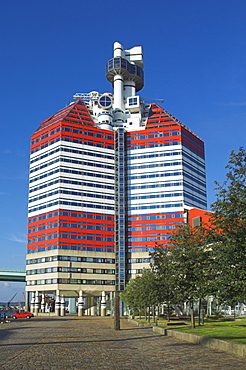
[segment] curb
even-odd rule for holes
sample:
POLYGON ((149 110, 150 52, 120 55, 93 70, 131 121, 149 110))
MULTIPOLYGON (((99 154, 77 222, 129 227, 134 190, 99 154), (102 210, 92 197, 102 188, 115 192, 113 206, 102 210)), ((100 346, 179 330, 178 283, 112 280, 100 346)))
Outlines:
POLYGON ((189 342, 196 344, 223 351, 236 355, 243 356, 241 357, 246 357, 246 344, 236 343, 231 341, 227 341, 205 336, 177 331, 160 327, 152 327, 153 331, 159 334, 173 337, 177 339, 189 342))
POLYGON ((155 324, 153 323, 143 323, 133 320, 135 319, 128 318, 128 321, 139 327, 151 327, 155 324))

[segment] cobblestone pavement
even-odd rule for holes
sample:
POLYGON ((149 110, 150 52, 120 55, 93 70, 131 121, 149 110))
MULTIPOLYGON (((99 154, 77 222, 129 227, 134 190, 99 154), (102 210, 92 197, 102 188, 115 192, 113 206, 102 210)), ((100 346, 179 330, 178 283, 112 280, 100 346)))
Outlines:
POLYGON ((12 322, 0 325, 0 369, 29 369, 33 370, 40 369, 105 369, 109 370, 174 369, 246 369, 246 359, 223 352, 189 343, 185 343, 170 337, 163 336, 153 333, 151 328, 143 328, 135 327, 125 319, 121 319, 121 330, 115 332, 113 318, 107 317, 85 317, 68 316, 57 318, 34 318, 30 320, 19 319, 12 322))

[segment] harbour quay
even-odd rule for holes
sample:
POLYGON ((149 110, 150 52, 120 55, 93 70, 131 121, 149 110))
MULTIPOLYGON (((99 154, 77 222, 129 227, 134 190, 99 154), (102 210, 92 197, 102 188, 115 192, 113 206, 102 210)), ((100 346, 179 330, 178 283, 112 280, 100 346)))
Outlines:
POLYGON ((62 317, 35 317, 30 320, 18 319, 0 325, 0 368, 20 370, 31 369, 101 369, 114 370, 168 369, 246 369, 246 358, 241 357, 217 350, 182 341, 169 336, 163 336, 153 332, 152 327, 137 327, 126 319, 121 318, 120 323, 121 330, 114 330, 114 321, 113 317, 77 316, 70 315, 62 317))

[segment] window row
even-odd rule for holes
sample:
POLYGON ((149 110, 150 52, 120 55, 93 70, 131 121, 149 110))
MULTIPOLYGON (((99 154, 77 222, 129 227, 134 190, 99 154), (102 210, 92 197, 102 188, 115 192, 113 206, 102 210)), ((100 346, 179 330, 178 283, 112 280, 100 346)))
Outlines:
POLYGON ((94 224, 90 225, 82 223, 79 224, 75 223, 56 222, 54 223, 46 224, 41 226, 30 229, 27 231, 30 233, 48 229, 60 227, 73 228, 85 229, 94 230, 99 230, 114 231, 114 227, 104 226, 100 225, 98 226, 94 224))
POLYGON ((58 168, 53 170, 49 172, 47 172, 41 175, 34 178, 30 179, 29 183, 33 183, 34 182, 53 175, 58 172, 62 173, 66 173, 83 176, 88 176, 100 178, 109 179, 114 179, 114 176, 112 175, 107 175, 104 173, 89 172, 73 170, 65 168, 60 168, 60 167, 58 168))
POLYGON ((36 143, 46 138, 55 134, 56 133, 61 131, 61 127, 59 127, 56 129, 48 132, 44 135, 39 137, 38 138, 31 141, 31 145, 36 143))
POLYGON ((78 202, 62 201, 53 201, 55 202, 46 203, 45 205, 41 205, 33 208, 28 209, 29 214, 30 213, 54 206, 60 205, 60 206, 64 205, 74 207, 93 208, 97 209, 114 210, 114 207, 110 206, 95 204, 90 204, 78 202))
POLYGON ((159 133, 146 135, 146 134, 128 137, 127 141, 138 140, 142 140, 147 139, 147 140, 151 138, 159 138, 168 136, 172 136, 181 135, 181 131, 179 130, 180 131, 175 130, 177 131, 171 131, 161 132, 159 133))
POLYGON ((32 173, 41 170, 54 164, 55 163, 59 162, 60 163, 62 162, 67 163, 71 163, 86 166, 102 168, 106 169, 110 169, 114 170, 114 165, 102 164, 97 162, 91 161, 92 162, 83 161, 75 159, 72 159, 64 157, 59 157, 49 162, 46 162, 38 166, 31 170, 30 169, 30 173, 32 173))
POLYGON ((185 205, 186 203, 189 207, 189 205, 194 207, 195 205, 193 204, 199 204, 200 208, 206 209, 207 206, 206 197, 205 200, 203 199, 201 199, 196 196, 185 193, 184 195, 185 205))
POLYGON ((139 179, 152 178, 159 177, 176 176, 180 175, 183 173, 180 171, 176 172, 161 172, 148 174, 134 175, 128 177, 129 180, 139 179))
POLYGON ((171 151, 167 152, 159 152, 147 154, 137 155, 132 156, 132 155, 129 156, 129 160, 133 160, 137 159, 137 160, 141 159, 156 158, 168 156, 173 156, 180 155, 181 153, 181 151, 171 151))
POLYGON ((114 158, 114 156, 113 155, 103 154, 93 151, 87 151, 69 148, 67 147, 59 147, 55 149, 50 151, 49 152, 36 157, 30 161, 31 164, 35 162, 48 157, 58 152, 64 152, 69 153, 78 154, 82 156, 90 156, 107 159, 113 160, 114 158))
POLYGON ((39 285, 52 284, 76 284, 95 285, 115 285, 115 281, 113 280, 100 280, 80 279, 43 279, 41 280, 33 280, 27 281, 27 286, 39 285))
MULTIPOLYGON (((91 131, 81 130, 64 127, 63 126, 51 131, 44 135, 39 137, 40 138, 35 139, 30 143, 33 144, 34 144, 45 139, 46 138, 55 134, 55 133, 64 131, 78 134, 82 135, 91 136, 108 140, 112 140, 114 139, 113 135, 105 135, 97 133, 95 132, 97 131, 91 131)), ((86 118, 91 118, 90 115, 85 115, 78 118, 82 118, 88 119, 86 118)), ((76 118, 77 118, 78 114, 76 114, 76 117, 74 117, 68 114, 67 117, 76 118)), ((77 123, 77 121, 69 120, 68 119, 69 123, 71 121, 77 123)))
POLYGON ((194 145, 203 150, 204 149, 203 142, 199 140, 196 136, 188 132, 183 131, 182 136, 184 138, 188 140, 185 140, 194 144, 194 145))
POLYGON ((134 274, 141 274, 145 271, 148 271, 148 269, 129 269, 128 271, 127 269, 127 274, 131 275, 134 274))
POLYGON ((63 194, 76 196, 85 197, 89 197, 96 198, 113 200, 114 198, 114 196, 105 194, 91 193, 87 193, 74 191, 70 191, 61 189, 57 190, 55 190, 48 193, 45 193, 43 194, 30 199, 29 198, 29 203, 33 202, 58 194, 63 194))
POLYGON ((200 167, 205 170, 205 168, 204 159, 202 158, 199 159, 201 160, 197 160, 197 154, 196 157, 189 154, 184 150, 182 154, 183 154, 183 157, 188 159, 192 164, 192 165, 196 165, 196 166, 200 167))
POLYGON ((34 222, 45 219, 53 217, 62 216, 71 217, 84 218, 93 219, 104 220, 108 220, 113 221, 114 219, 114 217, 113 216, 103 215, 99 215, 88 213, 80 213, 64 211, 56 211, 51 213, 50 213, 35 217, 29 218, 29 223, 34 222))
POLYGON ((45 240, 56 239, 60 238, 71 239, 78 239, 87 240, 102 241, 112 242, 114 241, 114 237, 106 237, 102 235, 98 236, 82 235, 84 234, 78 235, 80 234, 67 233, 69 234, 55 233, 57 234, 43 236, 41 237, 30 239, 27 244, 34 243, 45 240))
POLYGON ((135 231, 157 230, 166 230, 173 229, 177 228, 179 223, 174 223, 176 224, 162 224, 159 226, 148 226, 132 227, 128 227, 128 231, 130 232, 135 231))
POLYGON ((39 247, 28 249, 27 252, 28 254, 32 253, 43 252, 59 249, 65 250, 84 251, 103 252, 114 253, 114 246, 110 247, 100 246, 101 247, 95 246, 87 246, 80 243, 59 244, 58 244, 56 243, 57 244, 47 245, 48 244, 42 245, 37 246, 39 247))
POLYGON ((150 263, 154 261, 150 258, 130 258, 132 259, 128 259, 127 262, 128 263, 132 264, 135 263, 150 263))
POLYGON ((59 179, 54 180, 35 187, 29 190, 29 193, 36 192, 34 191, 40 190, 58 183, 61 184, 68 184, 80 186, 94 187, 102 189, 109 189, 113 190, 115 186, 101 183, 84 182, 79 181, 62 179, 59 178, 59 179))
POLYGON ((128 210, 138 210, 149 209, 166 208, 181 207, 184 205, 181 203, 168 203, 170 204, 150 205, 146 205, 132 206, 128 207, 128 210))
POLYGON ((128 187, 129 190, 142 189, 154 188, 171 187, 181 186, 182 184, 182 182, 164 182, 160 183, 153 183, 141 185, 132 185, 128 187))
POLYGON ((154 241, 158 242, 162 240, 169 240, 170 238, 170 236, 165 236, 155 235, 153 236, 145 236, 140 238, 134 237, 132 237, 128 238, 128 241, 134 243, 134 242, 145 241, 154 241))
POLYGON ((62 131, 70 132, 78 134, 91 136, 108 140, 114 140, 114 135, 105 135, 97 133, 96 134, 96 130, 94 131, 87 131, 75 129, 64 127, 66 128, 62 128, 62 131))
MULTIPOLYGON (((197 188, 191 185, 186 182, 184 188, 186 189, 184 190, 189 189, 193 192, 195 192, 195 193, 200 195, 206 198, 207 194, 206 193, 206 189, 200 190, 200 188, 197 188)), ((186 194, 186 191, 185 192, 186 194)))
POLYGON ((35 149, 31 150, 31 154, 32 154, 58 142, 67 142, 81 144, 96 147, 108 149, 113 149, 113 142, 112 144, 102 143, 98 144, 98 143, 87 141, 82 140, 84 139, 76 140, 78 139, 73 139, 61 137, 58 138, 53 140, 52 140, 42 145, 35 149))
POLYGON ((114 269, 110 269, 82 268, 62 267, 53 267, 49 268, 37 269, 31 270, 27 270, 26 273, 27 275, 31 275, 49 273, 63 272, 66 273, 84 273, 103 274, 115 274, 115 270, 114 269))
POLYGON ((130 247, 128 248, 129 252, 133 253, 138 252, 136 253, 141 252, 150 252, 154 251, 154 248, 151 248, 150 246, 144 245, 146 246, 138 246, 136 249, 136 246, 130 247))
POLYGON ((173 197, 182 196, 182 192, 166 193, 162 192, 161 194, 154 194, 142 195, 132 196, 129 198, 130 200, 145 199, 160 198, 173 197))
POLYGON ((201 172, 200 170, 195 168, 194 166, 190 165, 185 162, 183 162, 183 167, 185 172, 186 169, 189 169, 192 173, 196 173, 198 175, 202 177, 205 177, 205 171, 203 168, 201 172))
POLYGON ((115 263, 115 259, 107 258, 84 257, 64 256, 60 256, 56 255, 58 256, 43 257, 41 258, 31 259, 27 260, 26 263, 27 265, 54 261, 61 261, 80 262, 99 263, 108 263, 113 264, 115 263))
POLYGON ((141 169, 150 168, 156 168, 161 167, 174 166, 181 165, 181 161, 177 161, 173 162, 168 162, 160 163, 156 163, 133 165, 129 166, 129 170, 141 169))
MULTIPOLYGON (((184 185, 186 185, 186 179, 188 179, 195 183, 195 184, 200 186, 200 188, 203 188, 205 192, 206 186, 206 182, 199 179, 193 175, 193 176, 188 173, 184 171, 183 174, 184 181, 184 185)), ((206 179, 205 174, 205 172, 203 176, 201 176, 205 179, 204 180, 206 179)))
POLYGON ((180 141, 176 141, 174 142, 165 142, 150 144, 152 143, 145 145, 141 145, 141 143, 140 142, 138 146, 134 146, 128 147, 128 149, 129 151, 137 149, 147 149, 157 147, 172 146, 176 145, 180 145, 181 142, 180 141))
POLYGON ((130 217, 129 221, 142 220, 166 219, 167 218, 183 218, 183 213, 166 213, 168 214, 152 215, 146 215, 136 216, 130 217))

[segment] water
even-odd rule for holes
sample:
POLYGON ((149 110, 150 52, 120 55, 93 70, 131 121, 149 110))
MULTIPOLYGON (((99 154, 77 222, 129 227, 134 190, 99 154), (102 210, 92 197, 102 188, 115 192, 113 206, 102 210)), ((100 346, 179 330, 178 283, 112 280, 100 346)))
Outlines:
POLYGON ((6 316, 7 317, 17 312, 18 310, 23 308, 25 304, 24 302, 11 302, 10 307, 9 306, 6 310, 6 302, 0 302, 0 317, 4 317, 4 313, 6 316))

